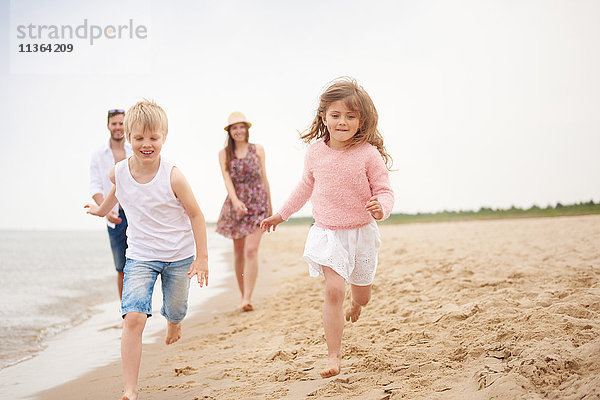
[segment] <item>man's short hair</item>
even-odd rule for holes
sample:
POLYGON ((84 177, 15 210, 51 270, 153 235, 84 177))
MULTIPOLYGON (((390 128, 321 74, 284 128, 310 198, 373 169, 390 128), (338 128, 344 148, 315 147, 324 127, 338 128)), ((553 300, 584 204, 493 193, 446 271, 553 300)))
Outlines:
POLYGON ((110 118, 117 115, 123 115, 125 114, 125 110, 121 109, 111 109, 109 110, 108 111, 107 120, 107 124, 110 123, 110 118))

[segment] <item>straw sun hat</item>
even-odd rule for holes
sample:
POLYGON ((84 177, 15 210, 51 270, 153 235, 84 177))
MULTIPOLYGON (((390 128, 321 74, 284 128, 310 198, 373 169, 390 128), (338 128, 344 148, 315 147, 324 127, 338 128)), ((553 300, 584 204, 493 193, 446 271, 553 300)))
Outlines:
POLYGON ((249 122, 248 122, 244 114, 240 112, 236 111, 237 112, 234 112, 229 115, 227 124, 224 129, 225 130, 227 131, 230 126, 234 124, 242 122, 247 124, 248 128, 249 128, 253 125, 249 122))

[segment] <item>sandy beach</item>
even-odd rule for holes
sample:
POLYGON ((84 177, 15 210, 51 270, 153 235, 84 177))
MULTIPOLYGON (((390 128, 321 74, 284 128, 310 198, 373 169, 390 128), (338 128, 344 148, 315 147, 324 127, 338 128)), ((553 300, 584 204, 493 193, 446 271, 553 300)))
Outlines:
MULTIPOLYGON (((233 278, 226 293, 210 300, 195 316, 184 321, 182 339, 171 347, 159 342, 144 346, 140 376, 140 399, 380 399, 600 399, 600 216, 478 221, 380 226, 383 243, 371 301, 355 324, 346 323, 343 342, 342 374, 325 380, 318 375, 327 357, 321 320, 324 280, 310 278, 301 256, 308 226, 284 225, 265 237, 260 252, 261 266, 254 300, 255 312, 243 313, 235 310, 240 299, 233 278)), ((120 399, 121 376, 120 363, 114 363, 38 395, 39 399, 120 399)))

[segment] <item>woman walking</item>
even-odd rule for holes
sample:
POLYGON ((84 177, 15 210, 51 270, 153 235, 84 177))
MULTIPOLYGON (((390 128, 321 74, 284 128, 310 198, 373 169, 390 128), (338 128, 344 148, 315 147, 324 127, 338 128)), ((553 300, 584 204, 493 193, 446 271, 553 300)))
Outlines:
POLYGON ((251 124, 241 112, 233 112, 229 117, 225 129, 228 134, 226 145, 219 153, 219 161, 226 189, 228 194, 221 211, 217 224, 216 232, 233 240, 236 277, 241 295, 241 310, 246 311, 252 311, 251 297, 255 286, 258 270, 258 248, 263 233, 259 226, 260 222, 271 215, 271 208, 270 189, 266 174, 265 161, 265 152, 263 146, 249 142, 249 130, 251 124))

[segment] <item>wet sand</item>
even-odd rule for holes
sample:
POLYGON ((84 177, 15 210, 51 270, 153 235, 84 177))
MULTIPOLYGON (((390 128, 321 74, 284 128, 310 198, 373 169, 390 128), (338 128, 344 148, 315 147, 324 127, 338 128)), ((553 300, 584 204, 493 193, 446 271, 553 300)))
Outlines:
MULTIPOLYGON (((233 278, 227 293, 210 300, 198 314, 184 322, 182 340, 168 347, 161 342, 144 345, 140 381, 140 399, 324 399, 504 399, 523 398, 600 399, 600 216, 569 217, 380 226, 383 242, 371 301, 356 324, 346 323, 343 342, 342 374, 326 380, 317 375, 327 359, 321 320, 324 279, 310 278, 301 256, 308 226, 284 225, 265 237, 260 251, 261 267, 254 301, 255 311, 244 313, 235 310, 240 298, 233 278)), ((39 395, 39 399, 101 399, 120 398, 121 382, 120 364, 114 363, 39 395)))

